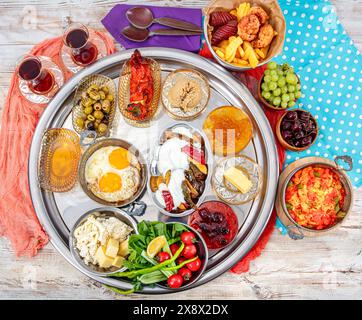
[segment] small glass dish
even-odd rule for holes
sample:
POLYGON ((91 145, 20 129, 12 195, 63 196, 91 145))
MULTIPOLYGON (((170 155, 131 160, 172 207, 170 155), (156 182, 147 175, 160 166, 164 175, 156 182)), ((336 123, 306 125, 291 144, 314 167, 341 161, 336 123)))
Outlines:
POLYGON ((159 63, 154 60, 150 58, 142 57, 143 61, 149 64, 152 72, 153 86, 153 95, 152 100, 149 111, 146 117, 141 120, 126 109, 130 102, 130 91, 131 71, 130 60, 126 61, 123 67, 119 78, 118 97, 118 103, 120 111, 124 118, 127 123, 133 126, 140 127, 146 127, 150 126, 150 122, 157 112, 158 108, 161 89, 161 69, 159 63))
MULTIPOLYGON (((161 96, 162 103, 166 111, 170 116, 171 118, 179 120, 192 120, 200 116, 205 109, 208 103, 210 96, 210 88, 207 79, 200 72, 190 69, 179 69, 172 72, 167 76, 163 85, 161 96), (170 101, 169 95, 172 88, 176 88, 174 87, 184 79, 187 80, 192 81, 198 85, 200 90, 200 95, 198 103, 190 110, 185 110, 179 106, 177 106, 170 101)), ((184 88, 180 88, 181 92, 184 88)), ((195 96, 198 93, 194 93, 195 96)))
POLYGON ((74 132, 68 129, 60 128, 54 128, 46 131, 43 137, 41 147, 40 156, 38 164, 38 177, 40 186, 46 190, 54 192, 65 192, 70 190, 75 185, 77 178, 77 172, 81 151, 79 139, 78 135, 74 132))
POLYGON ((72 124, 75 131, 80 134, 86 130, 96 130, 92 129, 87 129, 84 125, 80 126, 77 122, 78 117, 85 121, 87 116, 83 111, 83 107, 81 104, 82 97, 87 94, 87 90, 90 86, 95 85, 101 88, 106 86, 109 90, 109 94, 113 96, 113 101, 111 101, 109 114, 107 114, 108 122, 108 127, 106 131, 102 133, 96 132, 98 137, 104 136, 108 136, 115 116, 115 112, 116 108, 115 106, 116 102, 116 97, 117 93, 116 88, 114 81, 110 78, 106 76, 99 74, 95 74, 84 78, 79 84, 77 88, 74 96, 72 114, 72 124))
POLYGON ((232 156, 224 158, 217 163, 212 178, 212 186, 217 196, 228 204, 237 205, 246 203, 255 199, 259 193, 262 185, 262 174, 259 165, 252 159, 243 155, 239 155, 237 156, 232 156), (245 193, 242 193, 234 186, 224 178, 224 173, 229 167, 234 167, 242 171, 248 178, 252 182, 252 186, 249 192, 245 193))

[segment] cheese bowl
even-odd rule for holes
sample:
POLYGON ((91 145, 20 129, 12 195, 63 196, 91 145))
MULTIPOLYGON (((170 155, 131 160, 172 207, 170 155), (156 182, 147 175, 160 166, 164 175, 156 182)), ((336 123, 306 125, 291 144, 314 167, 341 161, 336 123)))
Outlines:
POLYGON ((70 232, 69 241, 69 246, 71 254, 78 266, 78 267, 91 274, 97 276, 108 276, 115 272, 121 272, 127 269, 124 267, 116 268, 118 267, 111 267, 106 269, 92 263, 87 264, 82 257, 79 250, 76 245, 75 230, 85 222, 90 216, 94 215, 104 217, 106 218, 111 217, 115 217, 120 221, 124 223, 133 229, 132 234, 138 233, 137 228, 137 221, 133 217, 129 216, 126 212, 121 209, 112 207, 102 207, 100 208, 92 209, 81 216, 76 222, 70 232))

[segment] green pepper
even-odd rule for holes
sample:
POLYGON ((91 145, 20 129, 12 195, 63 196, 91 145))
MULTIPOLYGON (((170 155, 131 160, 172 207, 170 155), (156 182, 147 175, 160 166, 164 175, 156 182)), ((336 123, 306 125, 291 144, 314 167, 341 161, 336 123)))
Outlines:
POLYGON ((314 176, 320 178, 321 176, 319 172, 313 172, 314 176))
POLYGON ((297 186, 299 190, 304 188, 303 187, 303 186, 300 182, 297 186))
POLYGON ((183 243, 182 243, 179 249, 176 251, 174 256, 168 260, 154 266, 148 268, 137 270, 126 272, 118 272, 110 275, 110 276, 117 277, 121 277, 134 278, 134 277, 148 273, 155 272, 153 271, 159 270, 164 267, 167 266, 175 261, 181 253, 184 248, 185 244, 183 243))
POLYGON ((156 271, 142 275, 137 279, 143 284, 151 284, 161 282, 167 280, 167 278, 160 270, 156 270, 156 271))
POLYGON ((184 261, 178 265, 170 267, 164 268, 162 268, 162 271, 172 271, 177 270, 181 268, 187 264, 196 260, 198 258, 197 256, 195 257, 184 261))

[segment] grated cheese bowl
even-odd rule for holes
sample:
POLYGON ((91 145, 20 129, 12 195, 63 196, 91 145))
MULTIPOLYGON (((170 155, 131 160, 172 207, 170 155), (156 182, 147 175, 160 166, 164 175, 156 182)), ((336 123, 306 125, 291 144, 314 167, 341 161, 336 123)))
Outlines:
POLYGON ((82 257, 80 256, 79 251, 76 247, 74 233, 78 226, 85 222, 88 217, 98 212, 102 216, 115 217, 119 220, 130 226, 133 230, 132 234, 138 234, 137 225, 137 221, 131 216, 121 209, 113 207, 102 207, 100 208, 92 209, 81 216, 76 222, 70 232, 69 241, 69 245, 70 251, 75 261, 79 267, 88 273, 97 276, 108 276, 115 272, 122 272, 126 270, 126 267, 119 268, 113 267, 105 269, 93 264, 87 265, 84 261, 82 257))

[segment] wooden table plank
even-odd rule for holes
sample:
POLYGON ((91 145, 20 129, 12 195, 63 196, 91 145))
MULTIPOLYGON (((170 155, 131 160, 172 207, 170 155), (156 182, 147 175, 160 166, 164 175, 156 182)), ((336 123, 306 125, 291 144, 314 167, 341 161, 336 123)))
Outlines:
MULTIPOLYGON (((250 271, 244 274, 236 275, 229 272, 205 285, 182 293, 158 296, 145 295, 136 295, 131 297, 150 299, 298 299, 302 298, 315 299, 339 299, 362 298, 362 189, 358 189, 355 195, 356 200, 351 214, 343 226, 332 234, 324 237, 294 241, 275 230, 270 241, 261 256, 252 262, 250 271)), ((0 22, 0 55, 2 63, 0 65, 0 110, 2 107, 10 80, 17 58, 28 51, 35 44, 46 38, 62 34, 62 20, 68 15, 75 21, 80 21, 92 27, 101 29, 100 19, 119 1, 82 1, 80 5, 71 1, 59 1, 51 3, 39 1, 1 1, 0 8, 2 15, 0 22), (36 8, 37 15, 30 19, 36 8), (32 30, 34 20, 37 28, 32 30)), ((49 244, 34 258, 16 258, 8 240, 0 237, 0 298, 15 299, 29 298, 34 299, 68 299, 76 296, 82 299, 127 299, 127 297, 119 296, 81 274, 74 268, 49 244)), ((362 51, 362 31, 360 18, 362 13, 362 0, 334 0, 332 2, 342 23, 358 48, 362 51)), ((194 7, 201 7, 209 2, 205 0, 195 1, 191 0, 181 1, 163 0, 159 1, 135 1, 131 3, 194 7)))

